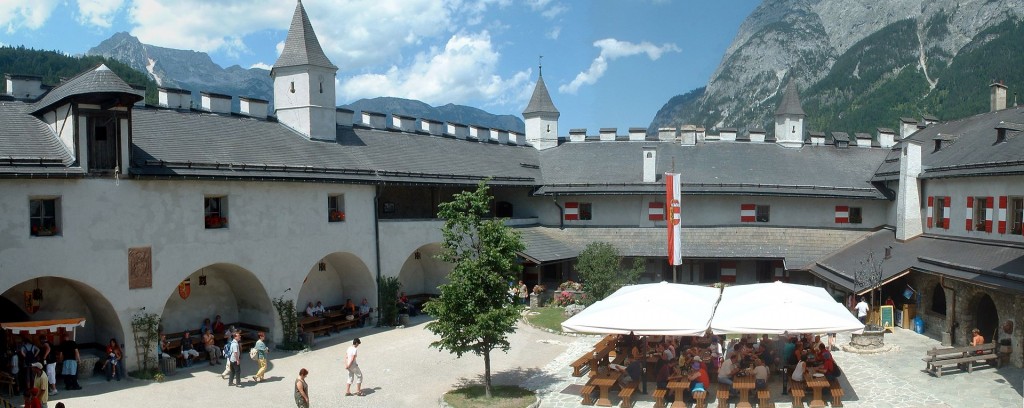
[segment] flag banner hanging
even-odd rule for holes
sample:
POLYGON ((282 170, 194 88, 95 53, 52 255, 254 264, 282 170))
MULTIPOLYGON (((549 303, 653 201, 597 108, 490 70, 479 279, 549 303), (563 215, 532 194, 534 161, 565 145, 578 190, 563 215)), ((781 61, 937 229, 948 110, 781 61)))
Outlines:
POLYGON ((668 233, 667 244, 669 264, 674 266, 681 265, 682 252, 681 243, 680 204, 680 173, 666 173, 664 178, 666 185, 666 216, 668 233))

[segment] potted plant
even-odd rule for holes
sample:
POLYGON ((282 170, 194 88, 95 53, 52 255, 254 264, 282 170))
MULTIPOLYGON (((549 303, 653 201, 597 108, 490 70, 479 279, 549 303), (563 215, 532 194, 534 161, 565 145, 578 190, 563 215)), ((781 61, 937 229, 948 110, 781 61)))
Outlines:
POLYGON ((329 221, 332 222, 338 222, 345 221, 345 213, 342 211, 337 210, 333 210, 329 212, 329 221))

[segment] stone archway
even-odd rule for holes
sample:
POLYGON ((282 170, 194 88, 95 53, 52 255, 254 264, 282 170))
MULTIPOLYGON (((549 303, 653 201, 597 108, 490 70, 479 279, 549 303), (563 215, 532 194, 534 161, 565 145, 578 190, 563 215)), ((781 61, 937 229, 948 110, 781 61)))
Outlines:
POLYGON ((10 317, 28 317, 24 320, 34 321, 69 318, 86 318, 86 326, 76 330, 76 341, 80 344, 106 344, 109 339, 116 338, 123 344, 126 340, 119 316, 108 299, 92 287, 79 281, 65 278, 45 276, 33 279, 17 284, 3 292, 4 303, 9 303, 19 311, 22 315, 10 317), (38 301, 38 309, 33 313, 27 313, 25 306, 25 292, 31 292, 36 289, 42 290, 42 299, 38 301))
POLYGON ((998 330, 1001 324, 999 317, 997 308, 991 296, 985 293, 982 293, 977 295, 970 305, 971 316, 973 320, 973 327, 965 328, 969 331, 975 328, 979 329, 986 342, 991 342, 994 337, 998 338, 998 330))
POLYGON ((346 252, 336 252, 327 255, 313 265, 305 277, 301 285, 296 302, 296 307, 300 312, 305 310, 308 303, 315 303, 320 300, 325 307, 338 306, 343 305, 347 299, 352 299, 354 303, 359 304, 362 298, 366 298, 371 305, 377 305, 377 287, 374 276, 364 262, 356 255, 346 252))
POLYGON ((161 324, 163 332, 175 332, 191 330, 197 335, 204 319, 220 315, 225 324, 240 322, 267 328, 276 332, 277 316, 270 299, 262 283, 252 272, 237 265, 225 263, 219 263, 200 268, 182 279, 188 280, 188 290, 181 290, 176 286, 166 301, 161 317, 161 324), (182 297, 180 292, 187 292, 188 297, 182 297), (206 285, 202 284, 205 277, 206 285))
POLYGON ((439 286, 448 282, 448 276, 452 269, 452 265, 436 258, 436 255, 440 254, 442 248, 440 243, 431 243, 420 247, 410 254, 403 264, 398 277, 402 286, 401 290, 409 294, 440 294, 439 286))

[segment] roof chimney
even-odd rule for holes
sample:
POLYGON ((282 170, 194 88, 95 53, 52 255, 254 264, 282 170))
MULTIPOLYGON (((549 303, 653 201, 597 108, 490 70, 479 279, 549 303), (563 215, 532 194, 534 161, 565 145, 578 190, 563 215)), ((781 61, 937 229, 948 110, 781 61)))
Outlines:
POLYGON ((251 117, 263 119, 267 117, 269 101, 255 98, 245 97, 239 97, 239 101, 240 113, 251 117))
POLYGON ((996 111, 1006 109, 1007 105, 1007 88, 1001 80, 990 85, 990 101, 991 111, 996 111))
POLYGON ((201 103, 202 109, 214 113, 222 113, 231 114, 231 96, 227 95, 208 92, 201 92, 201 103))
POLYGON ((161 87, 158 87, 158 105, 172 109, 190 109, 192 105, 191 91, 181 89, 161 87))
POLYGON ((752 128, 748 130, 750 142, 764 142, 766 138, 766 131, 760 128, 752 128))
POLYGON ((896 133, 894 130, 887 128, 877 128, 879 146, 884 149, 888 149, 892 147, 895 143, 895 137, 896 133))
POLYGON ((825 136, 824 132, 816 131, 810 131, 809 133, 810 141, 811 145, 825 145, 825 136))
POLYGON ((676 128, 672 127, 664 127, 658 129, 658 140, 663 141, 674 141, 676 136, 676 128))
POLYGON ((615 141, 617 133, 617 128, 601 128, 599 131, 599 141, 615 141))
POLYGON ((336 108, 336 125, 344 126, 349 127, 353 126, 354 116, 354 111, 350 109, 346 108, 336 108))
POLYGON ((646 128, 634 127, 628 128, 628 137, 630 141, 644 141, 646 137, 646 128))
POLYGON ((900 140, 905 139, 914 133, 918 131, 917 120, 910 118, 904 117, 900 117, 900 140))
POLYGON ((7 94, 16 98, 33 99, 42 95, 45 91, 42 85, 42 77, 38 76, 23 75, 9 74, 5 74, 7 94))
POLYGON ((735 128, 724 128, 719 130, 720 141, 736 141, 736 134, 737 132, 735 128))
POLYGON ((583 128, 577 128, 569 130, 569 141, 574 143, 577 142, 585 142, 587 129, 583 128))

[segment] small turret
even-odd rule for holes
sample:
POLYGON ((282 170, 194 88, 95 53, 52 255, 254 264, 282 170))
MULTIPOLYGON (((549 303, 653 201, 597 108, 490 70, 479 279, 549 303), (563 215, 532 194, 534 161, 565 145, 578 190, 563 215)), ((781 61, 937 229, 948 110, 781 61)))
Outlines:
POLYGON ((782 99, 775 113, 775 133, 776 143, 785 147, 802 147, 804 138, 803 129, 803 122, 806 115, 802 109, 795 81, 791 77, 785 89, 782 99))
POLYGON ((537 149, 541 150, 556 147, 558 143, 558 121, 560 114, 553 104, 543 79, 542 72, 539 66, 539 74, 537 83, 529 103, 523 113, 525 121, 526 141, 537 149))

